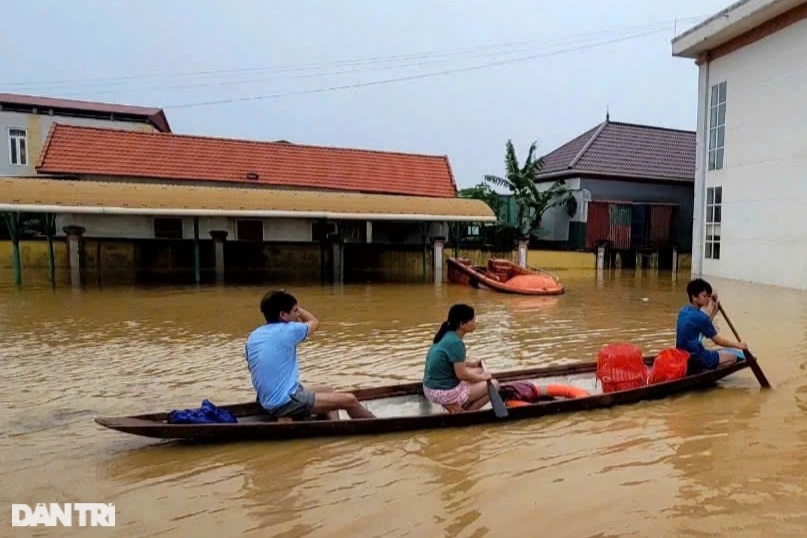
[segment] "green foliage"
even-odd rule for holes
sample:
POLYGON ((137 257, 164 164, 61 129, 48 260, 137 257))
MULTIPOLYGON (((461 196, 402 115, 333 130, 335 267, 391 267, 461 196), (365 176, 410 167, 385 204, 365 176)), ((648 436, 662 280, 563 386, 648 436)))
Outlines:
POLYGON ((8 213, 0 213, 0 239, 10 239, 15 237, 19 240, 26 239, 43 235, 47 236, 49 230, 51 235, 55 235, 55 227, 54 216, 47 214, 6 212, 8 213))
POLYGON ((449 236, 449 244, 453 246, 457 244, 462 248, 484 248, 496 251, 508 251, 514 248, 520 235, 519 231, 516 227, 500 224, 488 224, 480 226, 478 235, 465 235, 463 226, 452 227, 449 236))
POLYGON ((565 180, 559 180, 552 184, 549 189, 540 192, 535 182, 537 176, 543 168, 544 162, 542 158, 536 156, 537 142, 532 142, 523 166, 519 164, 512 141, 508 140, 506 145, 505 164, 506 176, 484 175, 484 181, 491 185, 508 189, 515 199, 518 209, 517 225, 523 237, 534 236, 540 228, 543 217, 547 210, 557 206, 563 207, 569 216, 573 216, 577 209, 577 202, 573 195, 573 191, 566 187, 565 180))
POLYGON ((496 213, 498 212, 500 201, 500 195, 491 188, 488 184, 482 182, 472 187, 463 189, 458 192, 458 196, 464 198, 468 198, 480 200, 484 202, 496 213))

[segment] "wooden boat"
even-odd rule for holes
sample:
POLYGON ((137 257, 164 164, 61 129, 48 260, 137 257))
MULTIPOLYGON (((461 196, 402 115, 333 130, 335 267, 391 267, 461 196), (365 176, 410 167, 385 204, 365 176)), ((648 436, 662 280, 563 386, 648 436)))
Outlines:
MULTIPOLYGON (((238 422, 231 424, 171 424, 167 422, 168 412, 118 417, 98 417, 95 422, 105 427, 122 432, 154 438, 214 442, 253 440, 277 440, 298 438, 381 434, 385 433, 466 426, 536 418, 546 415, 597 409, 667 397, 673 394, 712 386, 719 380, 749 366, 746 361, 739 362, 671 381, 606 393, 596 390, 595 375, 597 366, 596 362, 506 371, 495 374, 495 378, 501 382, 520 380, 530 380, 539 384, 560 383, 584 388, 591 395, 567 399, 563 398, 544 401, 508 408, 509 415, 504 418, 496 417, 489 404, 479 411, 448 413, 440 406, 435 406, 423 396, 421 383, 417 382, 372 388, 357 389, 352 391, 363 404, 376 414, 376 418, 335 420, 317 419, 299 421, 279 422, 268 418, 256 402, 222 406, 237 417, 238 422)), ((643 358, 647 366, 652 365, 654 357, 648 356, 643 358)))
POLYGON ((557 276, 537 268, 524 268, 507 259, 492 258, 488 260, 487 266, 474 266, 468 259, 451 257, 447 259, 448 278, 450 282, 478 288, 483 288, 505 293, 532 295, 559 295, 565 292, 564 287, 557 276))

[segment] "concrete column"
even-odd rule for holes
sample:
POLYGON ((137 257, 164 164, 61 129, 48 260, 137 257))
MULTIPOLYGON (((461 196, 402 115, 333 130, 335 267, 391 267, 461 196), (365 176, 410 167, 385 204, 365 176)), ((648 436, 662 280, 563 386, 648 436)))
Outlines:
POLYGON ((342 283, 344 280, 344 241, 342 240, 341 233, 332 235, 332 244, 331 242, 333 265, 333 283, 342 283))
POLYGON ((366 243, 372 243, 373 241, 373 225, 372 221, 366 221, 366 243))
POLYGON ((63 231, 66 235, 67 247, 70 272, 70 282, 73 287, 80 287, 82 283, 81 263, 82 237, 86 230, 83 226, 63 226, 63 231))
POLYGON ((529 241, 524 239, 518 241, 518 265, 521 267, 526 268, 527 264, 527 257, 528 245, 529 241))
POLYGON ((22 231, 22 218, 20 213, 15 212, 13 213, 1 213, 4 219, 11 237, 12 243, 12 259, 15 284, 18 286, 22 284, 21 273, 21 260, 19 238, 22 231))
POLYGON ((710 61, 699 64, 698 81, 698 92, 696 152, 693 205, 693 212, 692 263, 691 272, 693 277, 701 275, 704 255, 706 203, 708 155, 710 104, 710 61))
POLYGON ((224 279, 225 264, 224 255, 224 242, 228 235, 228 231, 224 230, 210 230, 210 234, 214 241, 215 253, 215 257, 216 279, 217 283, 223 283, 224 279))
POLYGON ((600 270, 604 269, 605 265, 605 256, 606 248, 603 244, 597 247, 596 256, 596 269, 600 270))
POLYGON ((443 279, 443 252, 446 239, 443 237, 438 236, 433 238, 433 253, 434 275, 434 279, 435 283, 442 283, 443 279))
POLYGON ((201 279, 200 260, 200 248, 199 225, 199 217, 194 217, 193 221, 194 235, 194 277, 196 285, 200 284, 201 279))
POLYGON ((673 246, 672 251, 672 271, 674 274, 678 272, 679 258, 678 248, 673 246))

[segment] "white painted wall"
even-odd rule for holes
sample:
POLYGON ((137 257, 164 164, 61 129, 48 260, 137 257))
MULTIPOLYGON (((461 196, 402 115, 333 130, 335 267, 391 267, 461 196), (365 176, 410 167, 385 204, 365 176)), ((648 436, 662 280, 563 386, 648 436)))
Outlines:
MULTIPOLYGON (((69 225, 83 226, 87 237, 146 239, 154 238, 153 216, 132 216, 77 214, 57 215, 56 223, 57 235, 63 236, 62 227, 69 225)), ((264 219, 264 241, 312 242, 312 228, 314 221, 310 219, 264 219)), ((228 241, 238 239, 237 234, 236 219, 223 217, 200 217, 199 222, 200 239, 210 239, 210 230, 228 230, 228 241)), ((405 223, 407 230, 406 241, 410 243, 422 243, 417 223, 405 223)), ((448 236, 448 227, 446 223, 431 223, 429 236, 448 236)), ((185 240, 193 238, 193 217, 183 217, 183 232, 185 240)), ((373 237, 374 242, 384 242, 386 238, 383 233, 374 232, 373 237)), ((366 222, 361 220, 360 225, 364 226, 366 222)))
POLYGON ((700 64, 698 68, 698 94, 696 138, 696 171, 693 191, 692 240, 692 247, 691 270, 693 275, 702 275, 702 269, 704 249, 704 233, 706 168, 708 160, 709 99, 710 92, 709 77, 709 64, 700 64))
POLYGON ((312 241, 312 232, 313 220, 295 219, 266 219, 264 222, 264 241, 312 241))
MULTIPOLYGON (((56 223, 58 235, 63 235, 62 228, 67 225, 78 225, 86 228, 85 235, 115 238, 147 239, 154 238, 153 216, 128 216, 106 215, 70 214, 58 215, 56 223)), ((300 241, 307 242, 312 240, 312 221, 305 219, 264 219, 264 241, 300 241)), ((200 239, 210 239, 210 230, 228 230, 227 240, 237 240, 236 218, 210 217, 199 217, 200 239)), ((183 217, 183 230, 184 238, 189 239, 193 238, 193 217, 183 217)))
MULTIPOLYGON (((546 233, 541 235, 540 239, 550 241, 567 241, 569 238, 569 224, 571 220, 563 207, 555 207, 546 211, 543 216, 541 228, 546 233)), ((566 187, 576 191, 574 195, 577 201, 579 210, 584 206, 583 194, 580 190, 582 181, 578 178, 571 178, 566 180, 566 187)), ((547 190, 554 184, 556 180, 541 182, 536 185, 540 193, 547 190)))
POLYGON ((124 238, 138 239, 143 238, 153 238, 153 218, 146 216, 126 216, 75 214, 62 214, 56 216, 56 231, 59 236, 64 236, 62 228, 69 225, 83 226, 86 230, 84 236, 91 237, 124 238))
MULTIPOLYGON (((807 228, 804 224, 807 201, 807 109, 803 91, 807 84, 807 21, 801 21, 749 46, 740 49, 711 63, 708 74, 709 86, 727 81, 725 160, 724 169, 704 172, 706 186, 723 186, 723 199, 720 260, 702 259, 702 274, 807 290, 807 228)), ((693 233, 694 249, 702 258, 704 251, 701 233, 693 233)), ((698 140, 703 141, 709 132, 699 124, 698 140)), ((703 202, 698 195, 702 217, 703 202)))

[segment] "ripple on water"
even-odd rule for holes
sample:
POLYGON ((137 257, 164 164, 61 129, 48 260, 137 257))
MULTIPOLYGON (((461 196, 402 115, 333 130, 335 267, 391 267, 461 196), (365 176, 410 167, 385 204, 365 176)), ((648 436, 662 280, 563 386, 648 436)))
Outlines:
MULTIPOLYGON (((244 338, 262 321, 257 306, 265 288, 136 289, 0 291, 0 323, 4 376, 0 377, 1 449, 7 475, 5 494, 20 501, 67 496, 114 501, 119 508, 118 524, 127 535, 217 536, 222 535, 429 536, 534 533, 537 513, 543 528, 562 529, 572 536, 723 534, 759 535, 773 527, 779 536, 795 536, 805 525, 807 446, 807 294, 729 282, 717 282, 733 321, 755 350, 776 390, 761 393, 747 371, 725 381, 720 388, 636 405, 490 426, 350 438, 197 447, 137 438, 102 429, 92 422, 93 416, 127 414, 198 406, 202 398, 227 404, 254 399, 243 355, 244 338)), ((428 345, 451 303, 466 302, 476 306, 479 330, 465 338, 469 353, 494 370, 594 360, 602 344, 629 340, 650 354, 671 345, 685 281, 624 272, 599 281, 589 276, 567 276, 569 294, 551 298, 511 297, 453 286, 312 286, 292 290, 322 321, 319 333, 299 349, 304 379, 339 387, 366 386, 419 380, 428 345)))

